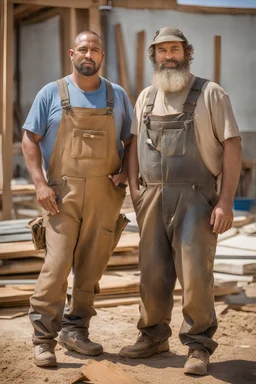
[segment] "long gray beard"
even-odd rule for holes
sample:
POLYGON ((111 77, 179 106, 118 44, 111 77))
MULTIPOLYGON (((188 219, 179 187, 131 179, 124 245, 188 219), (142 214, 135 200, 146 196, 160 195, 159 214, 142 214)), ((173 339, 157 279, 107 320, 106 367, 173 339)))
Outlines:
POLYGON ((155 88, 164 92, 178 92, 182 90, 186 87, 189 82, 190 78, 190 72, 188 68, 177 69, 175 68, 169 68, 165 69, 161 69, 163 70, 157 69, 155 70, 152 77, 152 86, 155 88))

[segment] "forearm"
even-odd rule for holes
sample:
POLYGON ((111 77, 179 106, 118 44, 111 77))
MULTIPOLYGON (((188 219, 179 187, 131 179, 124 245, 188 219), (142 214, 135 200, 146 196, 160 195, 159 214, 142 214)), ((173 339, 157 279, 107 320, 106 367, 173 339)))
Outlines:
POLYGON ((22 148, 25 161, 27 168, 32 180, 36 187, 37 188, 41 186, 42 185, 46 185, 45 177, 44 177, 42 169, 41 150, 40 152, 39 142, 36 142, 33 138, 32 134, 25 132, 23 137, 22 144, 22 148))
POLYGON ((137 137, 138 136, 134 135, 130 146, 129 156, 128 163, 128 176, 129 184, 131 189, 136 188, 134 189, 139 189, 139 179, 138 181, 139 173, 139 165, 138 161, 137 144, 137 137))
POLYGON ((235 137, 227 140, 223 143, 224 147, 223 165, 222 174, 222 180, 219 201, 222 201, 233 206, 233 202, 234 200, 235 194, 239 180, 241 168, 241 145, 239 137, 235 137))
POLYGON ((127 178, 128 174, 128 163, 129 155, 131 140, 125 142, 124 153, 122 161, 122 164, 120 173, 124 174, 127 178))

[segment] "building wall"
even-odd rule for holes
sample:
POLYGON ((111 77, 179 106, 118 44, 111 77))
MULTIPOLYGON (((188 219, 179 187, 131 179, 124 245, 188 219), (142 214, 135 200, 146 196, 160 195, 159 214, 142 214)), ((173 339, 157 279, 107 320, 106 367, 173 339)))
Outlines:
MULTIPOLYGON (((229 94, 238 124, 241 131, 256 132, 256 32, 256 16, 244 15, 210 15, 161 10, 134 10, 119 8, 114 8, 109 14, 108 41, 107 62, 108 78, 116 83, 118 79, 116 51, 114 31, 114 24, 121 23, 122 27, 131 86, 135 93, 136 45, 136 33, 142 30, 146 31, 146 47, 148 47, 156 30, 165 25, 176 27, 182 30, 195 49, 194 60, 192 64, 192 72, 196 75, 213 80, 214 72, 214 35, 222 35, 221 84, 229 94)), ((151 61, 145 59, 144 86, 150 85, 152 69, 151 61)))
POLYGON ((44 22, 31 25, 24 25, 21 29, 21 52, 20 56, 21 84, 21 105, 24 116, 26 116, 37 93, 44 85, 61 77, 61 52, 59 36, 59 17, 57 16, 44 22))

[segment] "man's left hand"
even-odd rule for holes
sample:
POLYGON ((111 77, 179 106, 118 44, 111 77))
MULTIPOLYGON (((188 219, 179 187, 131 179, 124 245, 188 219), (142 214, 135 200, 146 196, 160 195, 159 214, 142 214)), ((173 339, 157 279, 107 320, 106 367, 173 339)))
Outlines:
POLYGON ((233 213, 232 204, 220 201, 219 201, 212 212, 211 217, 210 224, 213 225, 213 233, 220 234, 224 233, 226 231, 232 227, 233 217, 233 213))
POLYGON ((127 174, 121 172, 121 173, 113 175, 110 175, 108 176, 117 187, 118 185, 119 184, 125 184, 125 183, 127 179, 127 174))

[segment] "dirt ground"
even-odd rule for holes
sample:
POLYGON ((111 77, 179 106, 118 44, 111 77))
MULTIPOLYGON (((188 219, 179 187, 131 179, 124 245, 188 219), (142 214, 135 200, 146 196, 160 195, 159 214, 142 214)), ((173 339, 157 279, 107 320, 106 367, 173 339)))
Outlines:
MULTIPOLYGON (((103 344, 105 352, 94 360, 101 361, 110 361, 118 366, 131 377, 135 377, 142 384, 183 384, 188 383, 201 384, 230 383, 235 384, 256 383, 256 313, 229 310, 219 316, 219 328, 214 339, 220 344, 212 358, 208 375, 204 377, 191 377, 183 375, 183 366, 187 349, 179 343, 178 332, 182 320, 181 305, 177 304, 174 309, 172 323, 173 335, 170 341, 170 352, 144 359, 131 360, 118 357, 118 350, 124 345, 134 343, 138 333, 135 326, 138 316, 138 305, 102 309, 98 310, 98 315, 92 319, 90 335, 91 339, 103 344)), ((0 320, 0 384, 42 384, 46 383, 59 384, 71 384, 74 379, 79 377, 80 367, 88 362, 87 357, 67 351, 57 344, 56 353, 59 364, 58 368, 46 369, 39 368, 34 365, 31 338, 32 329, 28 317, 26 316, 10 320, 0 320)))

